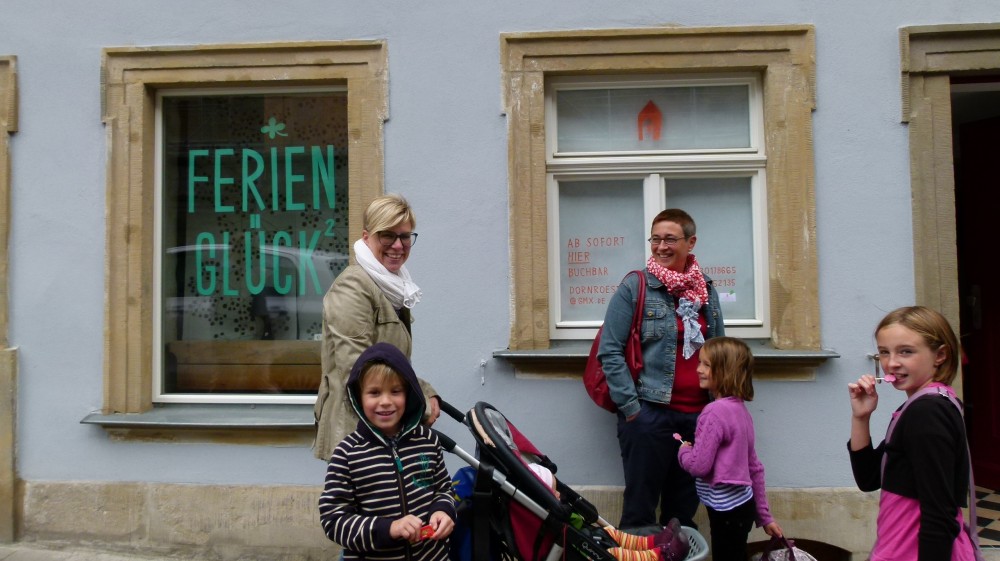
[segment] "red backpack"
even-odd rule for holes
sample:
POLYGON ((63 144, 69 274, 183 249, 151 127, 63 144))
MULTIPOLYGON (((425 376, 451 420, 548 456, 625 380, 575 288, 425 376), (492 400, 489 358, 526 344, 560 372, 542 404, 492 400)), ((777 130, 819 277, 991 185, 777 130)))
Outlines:
MULTIPOLYGON (((603 330, 603 325, 598 331, 591 348, 583 375, 583 381, 588 394, 597 405, 613 413, 617 411, 617 407, 611 397, 603 368, 597 356, 600 344, 601 334, 603 330)), ((637 302, 629 335, 624 351, 625 361, 634 381, 638 380, 639 375, 643 367, 643 360, 641 344, 641 328, 646 286, 644 270, 635 270, 628 274, 635 274, 639 277, 637 302)))

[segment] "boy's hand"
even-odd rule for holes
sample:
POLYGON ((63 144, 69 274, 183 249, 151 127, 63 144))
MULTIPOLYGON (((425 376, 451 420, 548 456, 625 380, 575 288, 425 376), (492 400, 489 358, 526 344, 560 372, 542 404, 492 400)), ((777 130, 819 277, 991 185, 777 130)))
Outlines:
POLYGON ((446 538, 452 533, 454 526, 454 521, 445 513, 441 511, 436 511, 431 516, 429 525, 433 530, 433 534, 430 539, 438 540, 446 538))
POLYGON ((390 536, 394 539, 401 539, 413 543, 420 542, 420 531, 423 524, 420 518, 413 515, 407 515, 392 522, 390 529, 390 536))

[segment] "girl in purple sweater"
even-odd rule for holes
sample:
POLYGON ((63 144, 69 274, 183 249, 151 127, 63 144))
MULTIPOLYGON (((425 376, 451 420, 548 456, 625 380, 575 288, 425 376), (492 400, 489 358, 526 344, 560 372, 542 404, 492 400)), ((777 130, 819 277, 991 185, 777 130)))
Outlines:
POLYGON ((707 405, 698 418, 693 444, 682 441, 678 454, 679 464, 695 477, 698 496, 707 509, 711 532, 711 548, 713 561, 745 561, 748 535, 755 521, 770 536, 783 536, 781 528, 771 515, 766 495, 764 469, 755 452, 753 420, 743 401, 752 401, 754 391, 752 384, 753 356, 748 346, 741 340, 729 337, 716 337, 706 341, 700 351, 698 371, 700 387, 708 390, 717 398, 707 405))

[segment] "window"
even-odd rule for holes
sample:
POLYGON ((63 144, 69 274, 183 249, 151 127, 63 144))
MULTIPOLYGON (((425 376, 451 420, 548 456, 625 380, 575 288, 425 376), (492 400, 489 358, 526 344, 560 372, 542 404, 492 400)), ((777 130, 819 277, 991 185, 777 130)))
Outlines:
POLYGON ((103 62, 104 110, 111 150, 108 175, 107 306, 105 399, 103 414, 145 412, 156 402, 237 403, 312 403, 319 374, 321 297, 348 260, 349 240, 361 235, 359 210, 382 191, 382 126, 386 111, 386 46, 380 41, 341 42, 105 49, 103 62))
POLYGON ((162 91, 157 94, 157 178, 154 245, 154 401, 312 401, 319 379, 314 363, 301 362, 321 338, 323 295, 348 262, 347 213, 347 95, 344 88, 315 89, 162 91), (304 355, 293 362, 284 357, 292 354, 304 355))
POLYGON ((720 295, 726 323, 732 334, 745 337, 768 337, 766 242, 765 158, 759 78, 754 75, 734 75, 726 77, 554 78, 547 83, 548 214, 551 293, 550 338, 559 339, 592 338, 603 319, 608 298, 628 271, 637 268, 649 255, 647 235, 652 218, 665 207, 685 208, 695 218, 701 233, 696 251, 703 270, 712 277, 720 295))
POLYGON ((697 221, 700 235, 696 253, 724 295, 728 331, 744 337, 765 337, 773 348, 820 352, 811 119, 815 101, 814 30, 809 26, 761 26, 724 28, 665 28, 504 34, 501 39, 504 104, 508 111, 513 315, 509 348, 511 352, 547 349, 555 339, 590 339, 604 314, 600 291, 612 289, 629 270, 640 266, 648 252, 645 240, 652 217, 668 205, 687 208, 697 221))

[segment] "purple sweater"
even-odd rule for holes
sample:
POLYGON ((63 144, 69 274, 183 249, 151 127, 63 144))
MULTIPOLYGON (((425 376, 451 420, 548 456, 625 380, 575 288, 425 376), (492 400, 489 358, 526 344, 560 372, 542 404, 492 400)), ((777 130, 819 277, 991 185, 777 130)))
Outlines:
POLYGON ((766 496, 764 469, 755 452, 753 420, 742 399, 734 397, 724 397, 709 403, 698 417, 693 447, 682 446, 679 450, 678 459, 682 467, 691 474, 711 485, 722 484, 748 485, 752 487, 757 513, 757 524, 761 527, 773 522, 766 496))

